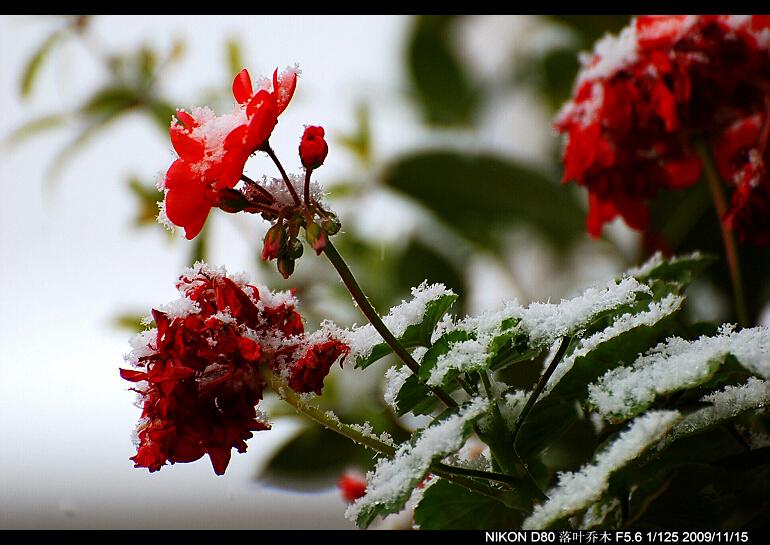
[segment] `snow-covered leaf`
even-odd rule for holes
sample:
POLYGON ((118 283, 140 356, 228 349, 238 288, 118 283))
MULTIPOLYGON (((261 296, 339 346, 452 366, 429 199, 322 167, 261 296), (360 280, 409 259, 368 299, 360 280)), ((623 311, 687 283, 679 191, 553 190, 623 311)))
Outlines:
POLYGON ((610 475, 633 461, 655 443, 665 436, 682 417, 677 411, 650 411, 630 422, 630 426, 617 437, 610 445, 595 456, 593 463, 583 466, 579 471, 560 473, 557 486, 547 491, 549 499, 534 508, 532 513, 522 524, 523 529, 547 529, 560 520, 581 512, 596 502, 608 488, 610 475))
POLYGON ((361 527, 366 527, 377 517, 401 511, 417 485, 424 480, 430 469, 431 464, 460 449, 473 429, 473 423, 488 410, 488 401, 478 397, 458 408, 446 411, 428 427, 416 432, 410 441, 401 445, 392 459, 380 459, 374 470, 367 475, 367 493, 349 506, 345 514, 347 518, 354 521, 361 527))
MULTIPOLYGON (((408 349, 424 346, 430 346, 431 337, 436 326, 457 299, 456 295, 441 284, 428 285, 424 282, 421 286, 412 290, 413 299, 395 307, 382 319, 403 347, 408 349)), ((357 368, 365 368, 391 352, 391 348, 382 339, 370 323, 362 327, 354 329, 349 336, 352 349, 351 356, 355 358, 357 368)))

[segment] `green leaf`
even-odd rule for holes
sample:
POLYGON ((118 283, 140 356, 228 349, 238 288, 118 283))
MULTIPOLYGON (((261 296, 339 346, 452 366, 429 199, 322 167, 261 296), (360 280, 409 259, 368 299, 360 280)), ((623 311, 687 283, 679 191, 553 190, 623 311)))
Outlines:
POLYGON ((143 322, 144 316, 139 313, 128 312, 115 315, 112 321, 116 328, 127 330, 138 333, 145 330, 147 327, 143 322))
POLYGON ((35 118, 25 123, 10 133, 4 141, 5 144, 12 145, 20 144, 25 140, 38 134, 58 127, 65 123, 70 117, 64 114, 51 114, 35 118))
POLYGON ((369 480, 370 489, 364 497, 360 499, 358 505, 357 524, 361 527, 368 527, 377 516, 384 516, 401 511, 414 490, 425 478, 430 471, 430 465, 440 460, 459 449, 472 432, 475 421, 485 414, 485 408, 470 402, 462 406, 447 409, 426 428, 415 432, 409 442, 410 448, 400 447, 394 460, 380 459, 373 475, 369 480), (450 437, 457 440, 439 445, 422 443, 422 438, 426 431, 448 424, 449 419, 459 419, 450 424, 450 429, 441 429, 440 433, 451 433, 450 437), (379 490, 384 486, 388 491, 383 495, 372 498, 373 490, 379 490), (454 426, 460 424, 459 437, 454 437, 454 426))
POLYGON ((412 374, 406 380, 399 391, 396 398, 397 414, 401 416, 411 411, 414 415, 429 414, 438 406, 439 401, 433 394, 425 384, 421 382, 416 375, 412 374))
POLYGON ((64 35, 63 31, 57 31, 48 37, 33 54, 25 66, 22 76, 20 86, 21 97, 27 99, 31 93, 34 83, 39 73, 41 67, 45 59, 56 44, 61 40, 64 35))
POLYGON ((422 110, 426 122, 442 126, 468 126, 472 124, 479 102, 480 95, 453 49, 451 32, 453 23, 457 20, 457 16, 421 16, 416 18, 407 48, 407 60, 406 64, 413 89, 414 95, 422 110))
POLYGON ((462 153, 450 151, 428 151, 401 158, 385 170, 382 182, 417 201, 466 238, 490 250, 502 252, 501 234, 506 227, 516 224, 530 226, 558 248, 568 247, 576 239, 584 237, 584 211, 575 198, 572 188, 559 185, 557 180, 526 166, 495 155, 462 153))
MULTIPOLYGON (((457 299, 457 295, 443 295, 427 303, 421 323, 409 325, 398 339, 400 344, 407 350, 421 346, 430 346, 430 340, 436 325, 457 299)), ((356 361, 356 368, 364 369, 392 351, 387 343, 383 342, 374 346, 372 350, 368 356, 359 356, 356 361)))
POLYGON ((429 486, 420 502, 415 509, 414 517, 416 525, 422 530, 480 530, 509 529, 518 527, 522 519, 521 511, 510 509, 497 500, 479 494, 440 478, 436 483, 429 486))
MULTIPOLYGON (((436 365, 439 357, 449 352, 451 345, 475 338, 474 334, 461 330, 455 330, 446 333, 439 338, 427 351, 424 355, 420 364, 419 377, 422 381, 427 381, 436 365)), ((446 384, 458 374, 450 372, 445 376, 442 384, 446 384)))
POLYGON ((85 116, 100 119, 109 119, 122 112, 138 105, 140 101, 133 89, 123 86, 109 86, 99 90, 93 95, 81 106, 80 113, 85 116))
POLYGON ((172 118, 175 114, 175 109, 167 102, 160 100, 150 100, 152 101, 142 103, 142 107, 152 121, 154 121, 160 130, 167 134, 172 118))
MULTIPOLYGON (((673 314, 651 325, 642 324, 608 339, 583 356, 576 357, 571 367, 564 375, 547 396, 541 397, 522 426, 517 442, 518 451, 524 459, 538 453, 570 426, 578 416, 574 402, 586 399, 588 385, 610 370, 620 365, 634 361, 638 355, 669 336, 673 328, 673 314)), ((577 345, 577 341, 573 340, 574 346, 567 352, 568 356, 577 345)))
POLYGON ((338 434, 313 423, 309 423, 307 427, 303 429, 293 438, 279 449, 268 461, 258 476, 261 481, 286 488, 297 490, 319 490, 331 486, 345 469, 353 465, 366 468, 371 458, 370 452, 338 434))
POLYGON ((128 182, 129 187, 136 199, 137 205, 137 214, 134 221, 137 226, 142 226, 156 224, 156 219, 158 215, 158 201, 163 200, 163 194, 152 184, 145 184, 135 178, 131 178, 128 182))
POLYGON ((228 86, 232 83, 231 79, 240 72, 245 67, 242 44, 239 39, 232 37, 228 39, 226 44, 227 52, 227 63, 230 75, 228 81, 228 86))
POLYGON ((336 139, 339 144, 350 151, 365 165, 370 164, 372 159, 372 150, 370 120, 369 108, 367 104, 363 102, 357 106, 355 115, 357 125, 355 131, 349 134, 340 135, 336 139))
POLYGON ((717 259, 713 255, 696 252, 691 254, 677 256, 667 259, 662 260, 658 263, 653 265, 654 262, 650 262, 651 267, 639 274, 634 275, 640 282, 644 282, 651 286, 655 281, 662 281, 675 284, 678 289, 677 293, 681 293, 696 277, 699 274, 713 263, 717 259))

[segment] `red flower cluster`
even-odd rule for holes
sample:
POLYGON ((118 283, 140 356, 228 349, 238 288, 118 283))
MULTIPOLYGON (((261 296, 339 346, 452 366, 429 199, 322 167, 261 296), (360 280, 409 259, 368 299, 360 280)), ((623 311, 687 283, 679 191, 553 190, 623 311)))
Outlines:
POLYGON ((269 425, 259 417, 256 406, 261 399, 265 385, 260 375, 260 366, 266 366, 273 371, 291 376, 290 387, 300 392, 314 391, 320 394, 324 379, 331 366, 349 347, 333 338, 315 344, 305 337, 301 318, 294 308, 295 300, 292 295, 271 293, 227 276, 223 271, 198 264, 181 278, 177 286, 183 297, 175 302, 152 312, 157 328, 138 335, 133 351, 127 358, 137 370, 120 369, 121 377, 137 384, 134 389, 140 394, 143 407, 142 416, 137 430, 138 450, 133 459, 136 467, 147 467, 152 473, 167 463, 195 461, 208 453, 216 474, 223 474, 229 462, 232 447, 243 453, 253 431, 269 429, 269 425))
POLYGON ((566 135, 564 182, 574 180, 589 189, 589 213, 586 226, 591 236, 599 237, 603 224, 620 215, 630 227, 642 230, 649 225, 648 201, 661 190, 686 188, 700 179, 701 163, 692 146, 692 139, 700 135, 710 141, 724 179, 735 187, 731 209, 725 219, 743 241, 770 242, 770 224, 764 211, 770 209, 770 180, 765 169, 770 81, 770 16, 643 16, 636 19, 616 37, 607 37, 596 44, 593 54, 582 59, 583 66, 576 83, 573 98, 566 104, 555 123, 557 130, 566 135))
POLYGON ((211 209, 229 196, 227 190, 233 188, 240 179, 247 159, 254 152, 265 147, 278 119, 292 98, 296 86, 297 70, 289 69, 281 74, 274 72, 272 82, 266 82, 255 94, 248 72, 244 69, 236 77, 233 84, 233 93, 238 105, 231 114, 217 116, 207 108, 195 108, 191 114, 180 110, 170 128, 171 141, 179 157, 168 170, 165 177, 166 199, 166 214, 171 222, 184 228, 186 239, 192 239, 200 232, 211 209))

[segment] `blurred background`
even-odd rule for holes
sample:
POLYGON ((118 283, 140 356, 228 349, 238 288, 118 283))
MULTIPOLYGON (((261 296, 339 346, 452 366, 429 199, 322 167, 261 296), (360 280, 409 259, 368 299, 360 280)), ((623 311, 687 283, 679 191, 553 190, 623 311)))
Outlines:
MULTIPOLYGON (((215 476, 207 459, 165 467, 154 475, 132 467, 132 432, 141 412, 118 372, 128 339, 151 308, 177 297, 174 283, 183 268, 199 258, 241 272, 275 290, 296 287, 309 330, 326 318, 345 326, 364 322, 327 261, 307 253, 288 282, 258 258, 266 226, 256 215, 212 213, 201 236, 190 242, 156 224, 158 193, 153 184, 176 158, 167 136, 173 109, 206 104, 221 113, 232 108, 231 81, 246 66, 254 79, 298 62, 302 71, 293 100, 274 131, 270 142, 289 172, 300 172, 297 146, 305 123, 324 126, 331 152, 314 178, 323 184, 344 225, 335 242, 380 313, 409 296, 409 288, 423 281, 442 282, 462 296, 453 312, 461 315, 499 307, 503 298, 516 297, 521 303, 569 296, 642 260, 655 247, 619 222, 609 225, 601 241, 590 240, 584 232, 586 194, 573 184, 560 185, 559 140, 551 130, 551 118, 569 94, 578 66, 577 55, 605 32, 622 28, 629 16, 247 16, 1 16, 0 21, 0 183, 0 249, 3 310, 0 325, 0 528, 350 528, 335 480, 346 470, 366 471, 372 455, 300 419, 276 401, 265 400, 275 429, 255 434, 246 454, 234 455, 225 477, 215 476)), ((382 374, 394 362, 385 360, 363 371, 334 369, 320 401, 348 421, 368 420, 378 429, 402 438, 414 423, 395 417, 382 400, 382 374)), ((657 225, 662 236, 674 250, 719 248, 718 226, 697 193, 669 196, 658 206, 677 222, 657 225)), ((696 285, 688 312, 693 320, 730 318, 725 270, 720 267, 696 285)), ((248 176, 277 175, 267 157, 254 157, 247 165, 248 176)), ((752 313, 760 313, 764 299, 757 298, 752 313)))

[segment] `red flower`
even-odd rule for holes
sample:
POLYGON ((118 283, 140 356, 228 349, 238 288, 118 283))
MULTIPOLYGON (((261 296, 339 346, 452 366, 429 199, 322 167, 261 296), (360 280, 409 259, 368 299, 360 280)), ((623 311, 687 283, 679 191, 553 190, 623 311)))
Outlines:
POLYGON ((310 347, 303 357, 298 360, 293 366, 289 380, 289 386, 298 393, 314 392, 320 396, 323 385, 323 381, 328 374, 331 367, 340 357, 348 353, 350 349, 347 345, 337 340, 331 340, 310 347))
POLYGON ((357 473, 351 473, 349 472, 342 475, 338 480, 337 484, 345 501, 351 503, 365 494, 367 485, 366 479, 361 475, 357 473))
POLYGON ((307 126, 303 134, 299 148, 299 152, 302 163, 305 168, 309 170, 316 169, 322 165, 328 153, 328 146, 324 138, 325 133, 323 128, 319 126, 307 126))
POLYGON ((157 329, 144 332, 134 342, 134 350, 127 358, 137 369, 120 369, 122 378, 135 383, 142 402, 142 417, 137 429, 138 447, 134 460, 135 466, 157 471, 166 463, 191 462, 208 453, 216 474, 224 474, 233 449, 243 453, 253 432, 270 428, 260 417, 255 407, 261 399, 264 387, 259 368, 266 365, 279 374, 285 368, 294 369, 300 355, 317 368, 330 358, 329 366, 348 347, 336 340, 313 345, 304 337, 301 316, 295 311, 293 295, 274 294, 226 276, 225 272, 197 263, 195 268, 180 277, 177 287, 182 296, 177 302, 152 311, 157 329))
POLYGON ((236 100, 245 110, 249 121, 246 129, 241 130, 239 135, 243 140, 244 145, 252 151, 264 147, 277 122, 278 116, 285 110, 295 91, 298 72, 296 67, 287 69, 279 75, 277 68, 274 72, 272 82, 264 80, 255 94, 253 90, 251 79, 247 70, 243 69, 236 77, 233 83, 233 94, 236 100), (272 83, 272 90, 268 89, 272 83))
POLYGON ((184 228, 186 239, 192 239, 200 232, 212 207, 218 206, 220 190, 233 187, 239 182, 248 154, 240 144, 235 131, 247 121, 241 110, 225 116, 215 116, 209 109, 197 109, 190 114, 181 110, 177 112, 178 122, 173 122, 170 128, 171 141, 179 157, 167 171, 165 179, 166 196, 165 200, 166 214, 173 223, 184 228))
MULTIPOLYGON (((702 164, 690 145, 694 135, 719 136, 736 121, 765 111, 770 81, 770 34, 766 16, 640 16, 617 37, 607 37, 596 44, 593 54, 584 58, 572 98, 557 117, 555 128, 567 136, 564 151, 564 182, 574 180, 588 188, 590 205, 587 225, 589 234, 598 237, 604 224, 619 215, 633 228, 643 230, 649 225, 648 202, 661 191, 688 187, 699 179, 702 164)), ((727 180, 733 180, 736 172, 720 169, 727 180)), ((759 148, 758 133, 751 144, 759 148)))
POLYGON ((261 89, 254 95, 248 73, 245 69, 235 77, 233 85, 234 96, 239 105, 232 113, 218 117, 207 108, 199 108, 190 113, 178 110, 177 121, 172 122, 170 133, 172 144, 179 157, 167 171, 164 185, 167 190, 165 202, 166 214, 171 222, 184 228, 186 239, 192 239, 200 232, 212 207, 220 207, 220 201, 227 201, 227 189, 232 189, 240 180, 246 161, 254 151, 264 148, 277 122, 277 118, 288 105, 296 86, 297 69, 289 69, 279 76, 276 70, 273 76, 272 91, 261 89))

